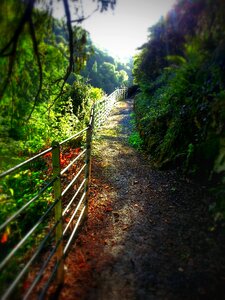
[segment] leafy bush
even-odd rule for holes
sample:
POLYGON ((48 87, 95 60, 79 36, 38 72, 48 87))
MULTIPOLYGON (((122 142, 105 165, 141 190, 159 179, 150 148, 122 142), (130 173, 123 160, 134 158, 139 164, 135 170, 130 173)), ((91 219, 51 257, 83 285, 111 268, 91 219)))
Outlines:
POLYGON ((137 149, 141 149, 142 143, 142 139, 141 139, 139 134, 136 130, 134 133, 133 131, 129 137, 129 141, 130 145, 131 145, 135 148, 137 149))
POLYGON ((225 78, 224 74, 225 58, 224 52, 225 38, 224 34, 225 22, 221 12, 225 9, 224 1, 199 1, 179 1, 165 19, 163 19, 150 29, 150 39, 142 48, 141 52, 135 59, 134 69, 135 83, 139 85, 140 92, 135 99, 135 110, 137 118, 137 127, 144 144, 145 149, 150 153, 155 166, 162 168, 169 167, 179 167, 184 173, 213 186, 218 192, 218 201, 215 207, 223 215, 225 203, 221 196, 220 187, 225 181, 225 78))
MULTIPOLYGON (((30 164, 29 169, 25 169, 15 174, 8 175, 2 179, 0 188, 1 192, 0 199, 0 224, 2 224, 11 216, 32 199, 39 194, 39 191, 46 185, 48 176, 47 175, 48 171, 46 162, 42 159, 30 164)), ((39 220, 49 207, 53 200, 52 191, 52 187, 49 187, 46 191, 35 200, 0 232, 0 257, 1 261, 8 255, 39 220)), ((43 222, 38 225, 34 233, 30 235, 17 251, 15 253, 1 273, 0 277, 1 283, 0 291, 2 292, 15 277, 15 274, 20 271, 24 264, 24 259, 30 257, 40 243, 43 239, 46 231, 49 227, 49 222, 53 215, 49 213, 49 216, 43 220, 43 222)), ((19 297, 20 293, 18 290, 19 295, 15 297, 19 297)))
POLYGON ((130 145, 139 150, 141 149, 143 142, 138 131, 137 132, 136 127, 135 114, 132 113, 131 116, 131 121, 130 121, 132 128, 132 132, 129 136, 128 140, 130 145))

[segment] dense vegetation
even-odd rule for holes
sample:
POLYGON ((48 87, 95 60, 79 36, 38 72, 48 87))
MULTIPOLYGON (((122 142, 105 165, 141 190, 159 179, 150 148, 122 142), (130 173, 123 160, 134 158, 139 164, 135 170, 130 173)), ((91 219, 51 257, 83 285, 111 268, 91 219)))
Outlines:
MULTIPOLYGON (((47 8, 41 10, 33 7, 34 1, 26 1, 9 0, 0 2, 0 33, 2 37, 0 43, 0 92, 1 96, 0 109, 0 173, 31 156, 36 152, 49 147, 53 140, 61 141, 84 128, 88 123, 92 104, 103 97, 106 92, 110 92, 119 86, 126 84, 128 80, 128 76, 125 70, 126 66, 118 63, 110 56, 96 48, 92 43, 87 32, 79 26, 68 26, 65 21, 53 18, 47 8), (99 66, 95 73, 99 84, 95 84, 89 80, 90 63, 94 59, 99 66), (100 80, 103 71, 107 81, 100 80), (71 29, 73 47, 70 45, 71 41, 71 29)), ((49 179, 51 172, 51 166, 50 157, 45 157, 37 162, 28 166, 13 174, 2 179, 0 185, 0 224, 37 194, 49 179)), ((22 228, 18 228, 16 221, 0 233, 0 243, 2 255, 4 255, 26 231, 28 227, 35 223, 47 208, 52 199, 52 188, 50 187, 47 194, 31 205, 29 212, 26 217, 22 214, 23 224, 22 228)), ((60 158, 62 164, 74 155, 81 145, 83 140, 79 140, 79 144, 72 145, 77 149, 73 150, 69 147, 60 158)))
POLYGON ((221 0, 210 1, 200 0, 195 1, 187 0, 179 0, 172 10, 154 26, 149 29, 149 41, 141 47, 141 52, 135 57, 134 68, 135 81, 139 85, 140 91, 135 101, 135 108, 138 127, 146 149, 150 154, 155 166, 163 168, 168 167, 179 167, 184 172, 204 182, 210 182, 215 189, 218 198, 217 205, 212 203, 212 207, 217 206, 216 219, 224 218, 225 204, 224 197, 225 169, 225 21, 224 16, 225 2, 221 0))
POLYGON ((94 52, 87 61, 85 68, 82 72, 83 76, 89 79, 90 84, 96 87, 101 88, 108 94, 112 93, 117 87, 121 87, 123 85, 128 85, 132 84, 132 61, 126 64, 124 64, 116 60, 103 51, 92 45, 92 48, 94 52))
MULTIPOLYGON (((2 0, 0 4, 0 99, 0 173, 42 150, 49 147, 53 140, 61 141, 84 128, 89 121, 91 107, 93 103, 120 86, 128 83, 128 76, 126 70, 131 71, 128 67, 117 62, 110 56, 96 48, 90 40, 88 33, 77 24, 86 16, 81 16, 75 26, 71 18, 70 10, 75 7, 79 8, 81 1, 77 2, 66 0, 60 1, 64 4, 66 19, 58 20, 52 17, 51 9, 54 1, 42 1, 29 0, 25 1, 9 0, 2 0), (91 64, 92 59, 99 65, 95 70, 91 64), (89 74, 93 70, 95 78, 89 74), (94 78, 99 81, 94 83, 94 78)), ((7 255, 48 210, 53 200, 52 186, 48 186, 52 173, 51 152, 15 172, 0 179, 0 225, 27 203, 31 204, 18 217, 0 231, 0 261, 7 255), (41 189, 47 186, 47 190, 42 195, 38 196, 41 189)), ((23 265, 25 257, 29 257, 44 238, 47 229, 54 220, 53 214, 49 214, 43 221, 33 235, 22 246, 1 273, 0 277, 1 285, 0 289, 1 295, 8 284, 23 265)), ((72 143, 67 143, 65 147, 61 147, 60 162, 62 168, 66 167, 73 158, 77 156, 83 145, 84 134, 81 138, 72 143)), ((97 2, 100 11, 107 9, 109 3, 113 9, 115 0, 97 2)), ((67 175, 70 181, 80 167, 78 161, 69 175, 67 175)))
MULTIPOLYGON (((225 172, 225 22, 224 18, 225 4, 223 0, 179 0, 171 12, 150 29, 149 41, 141 47, 141 51, 135 58, 133 74, 140 93, 135 97, 135 112, 131 124, 134 128, 136 122, 139 132, 133 132, 129 139, 130 144, 139 149, 144 145, 157 168, 178 167, 185 173, 210 184, 218 201, 210 205, 216 220, 225 220, 225 196, 224 192, 225 172)), ((63 0, 66 19, 58 20, 52 17, 51 9, 53 0, 1 0, 0 5, 0 171, 4 171, 37 152, 50 146, 53 140, 62 140, 83 129, 88 122, 92 104, 118 87, 132 84, 131 73, 132 63, 122 64, 92 44, 87 32, 77 25, 86 17, 78 14, 77 22, 71 19, 70 7, 78 5, 83 1, 63 0)), ((52 187, 46 185, 52 175, 51 157, 49 153, 16 173, 5 176, 0 182, 0 224, 36 196, 43 187, 47 187, 46 192, 35 201, 15 220, 2 229, 0 233, 0 259, 6 256, 29 230, 34 225, 53 202, 52 187)), ((28 240, 10 263, 9 268, 0 274, 0 281, 7 283, 24 262, 24 252, 29 257, 34 245, 38 246, 54 217, 49 216, 49 220, 43 222, 32 238, 28 240)), ((82 139, 62 151, 60 157, 61 167, 65 167, 82 150, 82 139)), ((104 11, 109 5, 113 8, 116 0, 98 0, 99 10, 104 11)), ((68 176, 68 182, 72 179, 78 163, 68 176)))
POLYGON ((89 117, 90 109, 93 102, 99 99, 106 93, 110 93, 116 88, 127 83, 128 79, 126 66, 116 62, 113 58, 96 48, 92 43, 87 32, 78 26, 69 27, 65 22, 54 19, 47 10, 33 9, 30 16, 26 16, 26 11, 32 1, 28 1, 28 5, 19 1, 9 0, 11 1, 1 1, 0 18, 0 33, 2 37, 0 43, 0 92, 1 96, 0 111, 0 149, 1 162, 0 169, 5 169, 15 164, 21 159, 17 154, 26 155, 35 152, 50 145, 52 140, 61 140, 80 130, 86 123, 89 117), (70 28, 72 32, 73 54, 71 51, 70 28), (20 29, 22 20, 26 17, 27 21, 20 29))

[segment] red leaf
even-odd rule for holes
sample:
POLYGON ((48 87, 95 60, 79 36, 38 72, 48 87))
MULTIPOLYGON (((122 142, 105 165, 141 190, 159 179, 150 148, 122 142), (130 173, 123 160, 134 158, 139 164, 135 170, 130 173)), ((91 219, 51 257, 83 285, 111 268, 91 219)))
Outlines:
POLYGON ((105 209, 108 213, 109 212, 113 211, 113 209, 109 207, 105 209))
POLYGON ((2 235, 1 242, 2 244, 7 242, 8 238, 8 234, 6 232, 2 235))
POLYGON ((80 148, 76 148, 75 151, 76 155, 77 154, 80 152, 80 148))
POLYGON ((28 280, 24 282, 23 285, 23 289, 26 290, 28 289, 30 285, 29 284, 28 280))
POLYGON ((52 153, 50 152, 49 152, 44 155, 42 156, 45 158, 52 157, 52 153))

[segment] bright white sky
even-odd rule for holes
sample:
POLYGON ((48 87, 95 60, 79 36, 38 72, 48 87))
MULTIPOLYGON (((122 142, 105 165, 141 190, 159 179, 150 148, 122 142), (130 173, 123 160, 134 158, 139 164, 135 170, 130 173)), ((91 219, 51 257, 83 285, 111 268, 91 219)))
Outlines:
MULTIPOLYGON (((122 59, 128 57, 135 55, 135 50, 147 41, 148 32, 148 28, 155 24, 158 20, 168 12, 175 2, 175 0, 118 0, 114 11, 110 10, 107 12, 101 13, 97 12, 81 24, 89 32, 94 43, 102 48, 106 49, 109 53, 122 59)), ((84 11, 86 11, 88 6, 90 4, 90 0, 85 1, 84 11)))
MULTIPOLYGON (((124 59, 133 56, 135 53, 137 48, 144 44, 147 40, 148 32, 148 28, 155 24, 159 19, 167 13, 176 1, 177 0, 118 0, 114 12, 110 9, 106 12, 100 13, 98 11, 80 25, 90 32, 91 38, 95 45, 103 49, 107 50, 110 55, 124 59)), ((85 16, 89 15, 96 7, 96 1, 90 0, 83 0, 83 10, 85 16)))

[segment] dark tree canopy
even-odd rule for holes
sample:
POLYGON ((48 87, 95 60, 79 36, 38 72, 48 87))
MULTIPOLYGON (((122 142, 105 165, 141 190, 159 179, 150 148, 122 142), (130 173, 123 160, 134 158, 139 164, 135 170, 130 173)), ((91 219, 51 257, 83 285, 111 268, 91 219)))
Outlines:
POLYGON ((0 162, 6 153, 9 145, 16 145, 13 150, 17 157, 17 151, 32 153, 50 144, 52 140, 61 140, 68 137, 86 126, 93 103, 104 97, 104 92, 110 93, 116 88, 126 83, 131 71, 130 66, 119 63, 107 54, 104 53, 93 45, 88 33, 78 24, 92 15, 86 15, 82 5, 84 1, 86 6, 88 1, 95 6, 94 12, 103 12, 107 9, 114 9, 115 0, 99 1, 85 0, 81 1, 65 0, 58 1, 36 0, 2 0, 0 4, 0 123, 0 162), (57 4, 64 10, 60 11, 64 18, 55 18, 57 4))
MULTIPOLYGON (((14 0, 2 0, 0 4, 0 23, 2 40, 0 44, 0 58, 2 58, 3 72, 0 83, 0 99, 5 93, 7 88, 15 76, 15 67, 21 54, 21 46, 24 42, 25 38, 30 40, 30 54, 33 55, 34 62, 38 71, 38 82, 35 95, 34 106, 39 99, 43 86, 43 66, 44 62, 43 55, 40 44, 43 39, 48 40, 49 44, 53 41, 51 36, 54 31, 55 26, 57 27, 56 20, 52 16, 53 11, 56 1, 48 0, 26 0, 22 1, 14 0)), ((54 80, 54 83, 60 86, 56 99, 62 94, 64 86, 72 72, 78 68, 77 56, 79 44, 76 38, 76 30, 73 24, 77 24, 88 18, 84 14, 82 6, 82 1, 62 0, 56 2, 62 2, 65 15, 66 38, 68 45, 68 49, 64 49, 66 58, 68 62, 63 74, 54 80), (75 18, 71 13, 75 11, 75 18)), ((96 11, 103 12, 109 8, 114 9, 117 0, 96 0, 96 11)), ((85 44, 85 34, 84 34, 79 42, 85 44)))
POLYGON ((134 71, 135 79, 141 90, 136 106, 140 131, 148 150, 159 167, 180 165, 190 174, 201 174, 201 178, 207 178, 224 174, 225 167, 224 163, 225 153, 224 149, 225 115, 224 107, 225 79, 224 73, 225 69, 225 23, 224 18, 225 4, 223 0, 211 0, 207 1, 201 0, 192 1, 188 0, 179 0, 174 7, 168 14, 166 18, 161 19, 158 23, 149 29, 150 36, 148 42, 142 46, 141 53, 135 58, 134 71))

